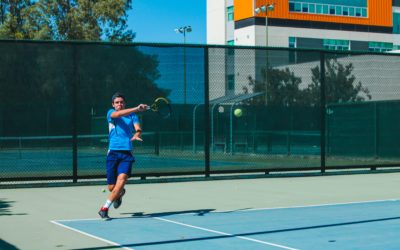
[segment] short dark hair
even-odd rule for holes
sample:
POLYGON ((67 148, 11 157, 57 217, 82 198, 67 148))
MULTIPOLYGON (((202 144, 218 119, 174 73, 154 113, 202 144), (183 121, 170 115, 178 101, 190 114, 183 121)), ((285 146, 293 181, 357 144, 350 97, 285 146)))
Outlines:
POLYGON ((112 101, 113 103, 114 99, 119 98, 121 98, 125 100, 125 96, 121 93, 120 92, 116 92, 112 97, 112 101))

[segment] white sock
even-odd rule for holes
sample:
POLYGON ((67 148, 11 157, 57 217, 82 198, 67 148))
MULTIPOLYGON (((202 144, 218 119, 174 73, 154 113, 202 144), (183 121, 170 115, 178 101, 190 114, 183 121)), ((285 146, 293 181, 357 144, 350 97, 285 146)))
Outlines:
POLYGON ((105 208, 109 208, 113 202, 109 200, 107 200, 103 207, 105 208))

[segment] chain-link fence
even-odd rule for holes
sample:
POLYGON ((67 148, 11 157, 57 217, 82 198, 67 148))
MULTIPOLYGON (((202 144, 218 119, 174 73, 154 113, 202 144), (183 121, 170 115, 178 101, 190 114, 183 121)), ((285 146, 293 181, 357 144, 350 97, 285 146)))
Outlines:
POLYGON ((364 53, 249 47, 185 45, 10 41, 0 41, 0 82, 1 86, 0 125, 0 181, 7 182, 30 180, 70 180, 75 182, 81 179, 105 178, 105 160, 108 144, 108 126, 105 113, 111 108, 111 95, 119 90, 126 95, 128 107, 150 102, 160 96, 167 97, 172 103, 172 115, 165 120, 151 111, 140 115, 143 131, 143 142, 134 142, 135 165, 132 176, 150 176, 231 173, 285 171, 325 171, 331 169, 393 167, 400 165, 400 121, 397 117, 400 110, 400 56, 392 54, 364 53), (235 109, 241 109, 241 116, 234 116, 235 109))

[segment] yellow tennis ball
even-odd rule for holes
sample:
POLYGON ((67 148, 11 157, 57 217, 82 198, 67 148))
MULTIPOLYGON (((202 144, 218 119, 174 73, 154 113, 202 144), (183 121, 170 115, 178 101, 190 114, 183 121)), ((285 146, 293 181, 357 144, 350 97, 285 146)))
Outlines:
POLYGON ((241 117, 242 115, 242 110, 239 108, 238 108, 234 110, 234 115, 237 117, 241 117))
POLYGON ((102 191, 104 194, 106 191, 106 189, 103 188, 102 191))

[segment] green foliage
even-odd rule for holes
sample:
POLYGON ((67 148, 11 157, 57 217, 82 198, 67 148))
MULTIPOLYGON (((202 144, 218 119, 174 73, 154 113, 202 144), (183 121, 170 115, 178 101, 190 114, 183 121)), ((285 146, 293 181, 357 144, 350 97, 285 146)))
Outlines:
MULTIPOLYGON (((325 77, 326 99, 326 103, 333 103, 356 102, 363 101, 367 99, 370 100, 372 96, 370 94, 368 88, 362 86, 361 82, 356 83, 356 77, 351 73, 354 69, 352 62, 345 66, 337 61, 337 59, 330 59, 325 61, 325 77)), ((315 105, 319 105, 321 101, 317 97, 320 93, 320 70, 319 66, 315 67, 316 68, 311 69, 312 73, 312 83, 308 86, 307 93, 311 99, 310 101, 315 105)))
MULTIPOLYGON (((158 88, 154 82, 159 78, 158 65, 158 59, 154 56, 144 54, 137 47, 98 45, 47 43, 38 44, 18 42, 6 44, 0 48, 2 59, 0 63, 0 87, 4 90, 0 95, 2 101, 9 101, 14 96, 18 96, 28 103, 69 103, 73 97, 74 83, 79 89, 78 101, 83 104, 94 105, 101 100, 108 100, 115 91, 122 91, 135 104, 137 100, 150 102, 157 96, 167 96, 169 92, 158 88)), ((68 40, 126 42, 133 41, 135 34, 127 28, 127 11, 131 9, 132 0, 19 0, 0 0, 0 39, 54 40, 59 41, 68 40)))
POLYGON ((158 60, 155 56, 142 53, 137 47, 96 45, 90 44, 77 46, 61 44, 11 43, 0 48, 3 60, 0 61, 0 86, 2 91, 0 96, 3 102, 13 102, 13 97, 18 96, 26 103, 40 103, 44 101, 51 103, 70 102, 75 83, 79 93, 78 99, 79 103, 89 106, 93 106, 100 102, 105 102, 109 105, 109 100, 112 94, 117 91, 123 92, 132 103, 143 102, 149 103, 159 96, 167 96, 170 92, 159 88, 154 83, 160 76, 158 69, 158 60))
POLYGON ((131 47, 115 47, 93 46, 89 48, 81 48, 79 52, 79 72, 81 84, 79 86, 81 98, 81 102, 90 105, 95 105, 99 99, 109 101, 110 95, 117 91, 119 91, 125 94, 130 104, 135 104, 139 102, 149 103, 159 96, 166 96, 170 93, 160 89, 153 83, 160 77, 159 71, 157 70, 158 64, 158 60, 155 56, 141 53, 137 48, 131 47))
MULTIPOLYGON (((311 68, 312 78, 312 82, 305 88, 299 88, 302 82, 301 78, 296 76, 288 68, 282 69, 269 68, 262 71, 263 81, 258 81, 249 76, 249 86, 253 92, 262 92, 266 93, 263 98, 259 98, 252 100, 252 104, 260 105, 287 106, 301 105, 302 106, 319 106, 321 102, 320 75, 320 67, 311 68)), ((325 75, 326 103, 358 102, 372 99, 368 88, 362 86, 361 82, 356 83, 356 78, 351 72, 355 69, 351 63, 345 66, 337 61, 337 59, 326 60, 325 75)), ((248 88, 244 86, 244 93, 250 92, 248 88)))
POLYGON ((131 9, 131 0, 39 0, 35 1, 31 0, 16 1, 8 0, 0 0, 0 39, 24 39, 47 40, 76 40, 97 41, 101 40, 125 42, 129 42, 133 40, 135 35, 127 26, 127 16, 126 12, 131 9))
MULTIPOLYGON (((252 88, 253 92, 263 92, 266 94, 261 98, 257 98, 252 102, 255 104, 266 104, 276 106, 293 106, 295 103, 298 104, 304 103, 305 99, 303 94, 304 90, 300 90, 299 86, 302 82, 301 78, 295 76, 293 72, 290 72, 289 67, 282 70, 271 68, 263 69, 262 74, 263 78, 263 82, 258 81, 249 76, 249 86, 252 88)), ((245 86, 244 91, 248 93, 248 89, 245 86)))

